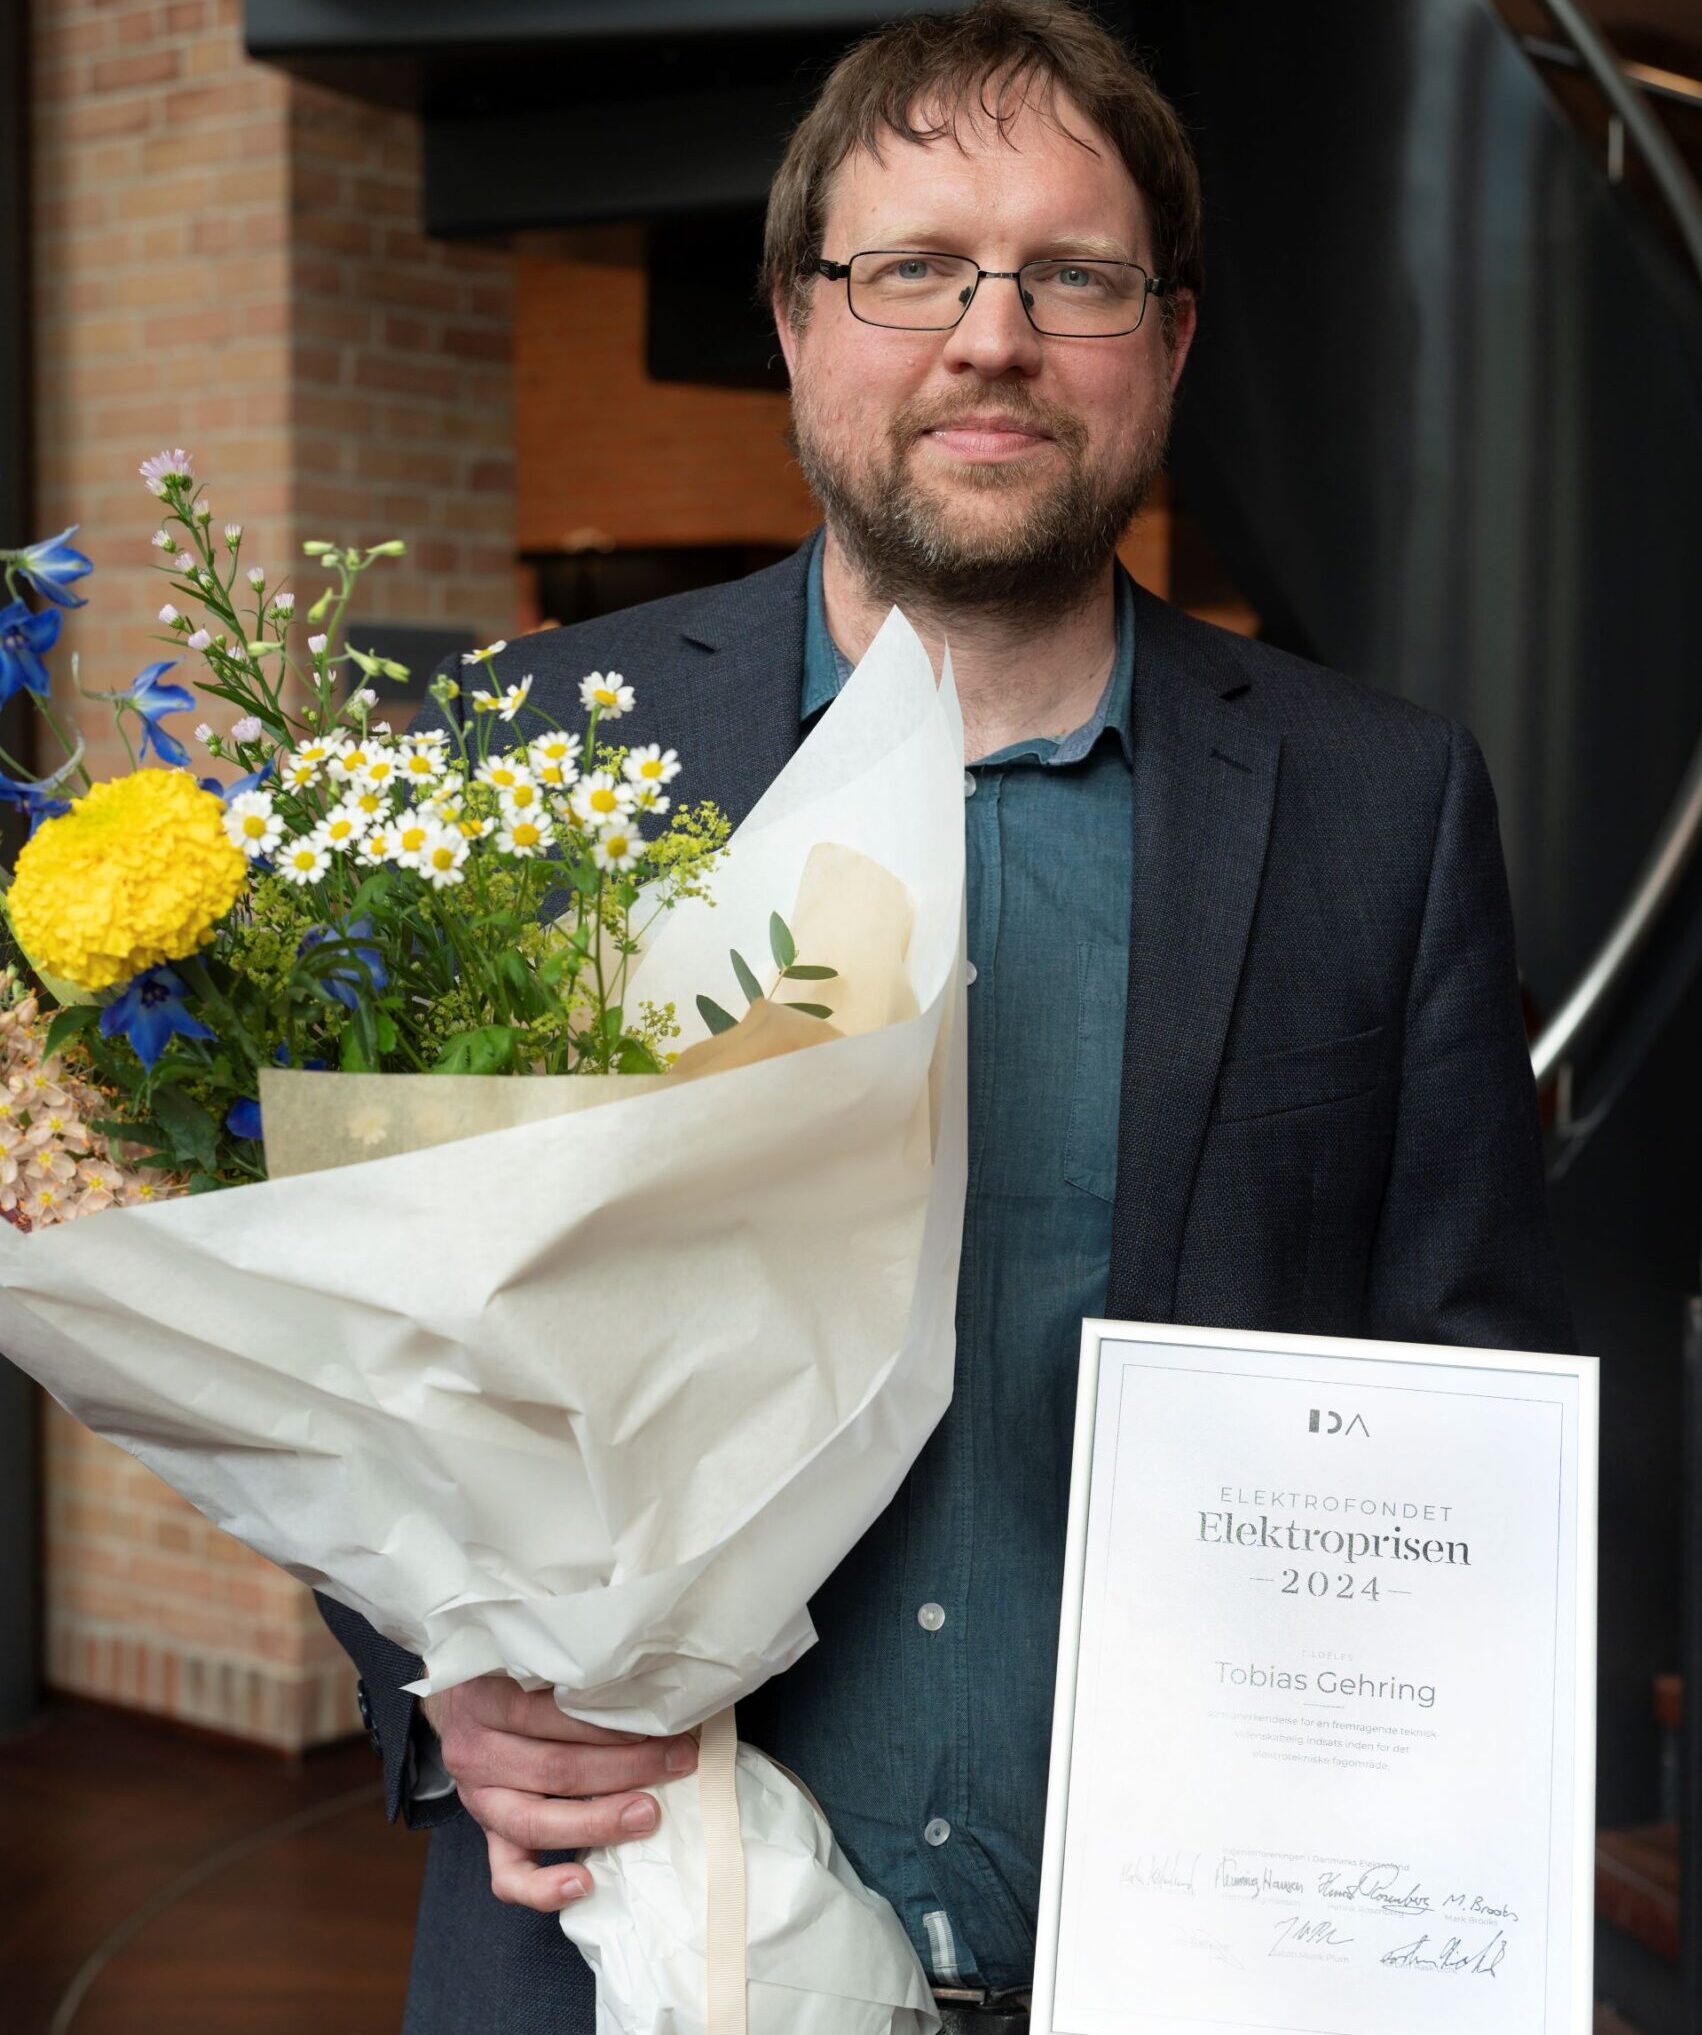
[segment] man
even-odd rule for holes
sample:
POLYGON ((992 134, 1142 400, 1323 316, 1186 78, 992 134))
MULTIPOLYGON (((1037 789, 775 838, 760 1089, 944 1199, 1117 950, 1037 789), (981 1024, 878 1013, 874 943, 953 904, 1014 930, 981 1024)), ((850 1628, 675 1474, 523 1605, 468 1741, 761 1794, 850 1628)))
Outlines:
MULTIPOLYGON (((698 771, 688 790, 743 816, 898 602, 937 657, 949 638, 967 732, 971 1154, 954 1402, 898 1498, 813 1604, 821 1644, 742 1711, 743 1731, 807 1780, 861 1874, 892 1901, 963 2029, 1012 2035, 1031 1976, 1079 1321, 1085 1315, 1552 1349, 1571 1346, 1551 1245, 1493 801, 1479 752, 1464 729, 1171 611, 1121 574, 1114 548, 1159 465, 1200 288, 1198 180, 1180 122, 1116 43, 1072 7, 995 3, 880 31, 843 60, 792 143, 769 204, 766 273, 792 383, 796 447, 827 524, 796 557, 748 580, 512 645, 500 663, 566 721, 586 670, 619 668, 640 692, 632 739, 675 741, 698 771)), ((418 1666, 333 1605, 326 1612, 364 1672, 396 1811, 434 1827, 407 2024, 410 2033, 592 2029, 590 1979, 552 1919, 590 1880, 566 1854, 650 1826, 659 1810, 646 1788, 694 1763, 691 1742, 617 1742, 494 1677, 415 1706, 396 1691, 418 1666)))

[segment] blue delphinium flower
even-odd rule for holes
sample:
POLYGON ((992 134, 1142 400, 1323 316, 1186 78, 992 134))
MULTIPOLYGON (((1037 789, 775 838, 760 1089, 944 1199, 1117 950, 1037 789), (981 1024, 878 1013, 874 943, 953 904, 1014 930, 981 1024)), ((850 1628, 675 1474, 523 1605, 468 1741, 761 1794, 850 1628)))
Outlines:
POLYGON ((275 773, 275 759, 269 759, 261 768, 238 779, 227 786, 215 777, 205 777, 198 780, 201 788, 220 797, 227 805, 235 798, 244 793, 260 789, 275 773))
POLYGON ((234 1137, 259 1141, 262 1136, 262 1114, 260 1105, 257 1101, 244 1097, 233 1103, 225 1118, 225 1127, 234 1137))
POLYGON ((99 1029, 106 1039, 125 1035, 145 1067, 152 1069, 173 1035, 210 1040, 216 1035, 190 1013, 185 1003, 186 984, 171 966, 162 964, 134 976, 119 996, 102 1010, 99 1029))
POLYGON ((63 619, 57 607, 33 612, 21 598, 0 609, 0 706, 24 687, 41 699, 49 696, 51 680, 41 655, 56 644, 63 619))
POLYGON ((188 751, 178 739, 161 728, 159 722, 166 714, 188 710, 195 705, 194 696, 183 686, 161 684, 163 674, 173 668, 176 660, 168 660, 149 665, 119 697, 135 707, 144 722, 139 757, 145 761, 151 750, 165 764, 177 767, 188 767, 188 751))
POLYGON ((39 781, 16 780, 0 772, 0 802, 20 807, 29 815, 31 835, 44 820, 60 816, 70 810, 70 802, 54 795, 59 778, 39 781))
POLYGON ((10 555, 14 567, 27 583, 52 602, 61 607, 78 607, 86 604, 84 597, 70 592, 68 583, 92 571, 91 561, 67 543, 80 526, 73 524, 56 536, 10 555))
POLYGON ((309 928, 299 943, 298 953, 304 955, 327 940, 335 939, 344 944, 344 954, 318 977, 321 987, 348 1010, 356 1010, 362 992, 380 993, 390 981, 381 948, 368 937, 373 932, 373 921, 363 913, 345 925, 309 928))

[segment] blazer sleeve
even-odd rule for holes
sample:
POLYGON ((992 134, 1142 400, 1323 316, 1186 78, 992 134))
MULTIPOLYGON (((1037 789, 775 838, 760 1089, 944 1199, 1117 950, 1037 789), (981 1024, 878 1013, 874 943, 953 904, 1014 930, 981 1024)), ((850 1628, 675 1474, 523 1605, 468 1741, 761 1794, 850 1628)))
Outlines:
POLYGON ((1383 1339, 1571 1353, 1576 1341, 1550 1226, 1536 1095, 1522 1016, 1511 907, 1491 782, 1478 744, 1464 727, 1449 723, 1450 748, 1406 1006, 1400 1094, 1392 1157, 1368 1275, 1364 1333, 1383 1339))

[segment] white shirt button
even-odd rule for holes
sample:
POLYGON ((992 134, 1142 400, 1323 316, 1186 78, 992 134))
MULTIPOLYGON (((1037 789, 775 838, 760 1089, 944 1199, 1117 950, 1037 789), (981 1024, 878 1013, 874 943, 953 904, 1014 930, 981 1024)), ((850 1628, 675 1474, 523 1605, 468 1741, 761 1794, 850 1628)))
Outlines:
POLYGON ((923 1833, 926 1841, 930 1846, 939 1847, 947 1842, 951 1834, 951 1827, 945 1819, 936 1818, 928 1821, 923 1833))
POLYGON ((966 970, 965 979, 968 984, 972 984, 978 979, 978 970, 974 963, 971 961, 966 963, 966 970))
POLYGON ((971 771, 966 770, 964 774, 964 794, 966 798, 974 796, 977 789, 977 780, 971 771))
POLYGON ((946 1615, 942 1606, 935 1602, 927 1602, 921 1606, 917 1614, 919 1625, 926 1631, 935 1632, 941 1629, 946 1621, 946 1615))

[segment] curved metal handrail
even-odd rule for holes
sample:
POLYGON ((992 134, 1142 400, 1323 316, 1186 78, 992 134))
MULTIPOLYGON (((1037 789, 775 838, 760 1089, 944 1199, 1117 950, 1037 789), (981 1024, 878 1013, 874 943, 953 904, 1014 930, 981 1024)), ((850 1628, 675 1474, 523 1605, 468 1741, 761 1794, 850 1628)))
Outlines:
MULTIPOLYGON (((1556 1071, 1566 1053, 1601 1011, 1650 933, 1702 843, 1702 742, 1701 738, 1619 917, 1561 1006, 1533 1043, 1530 1056, 1539 1085, 1556 1071)), ((1542 0, 1545 9, 1569 40, 1643 158, 1674 218, 1687 250, 1702 281, 1702 192, 1680 154, 1594 23, 1574 0, 1542 0)))

